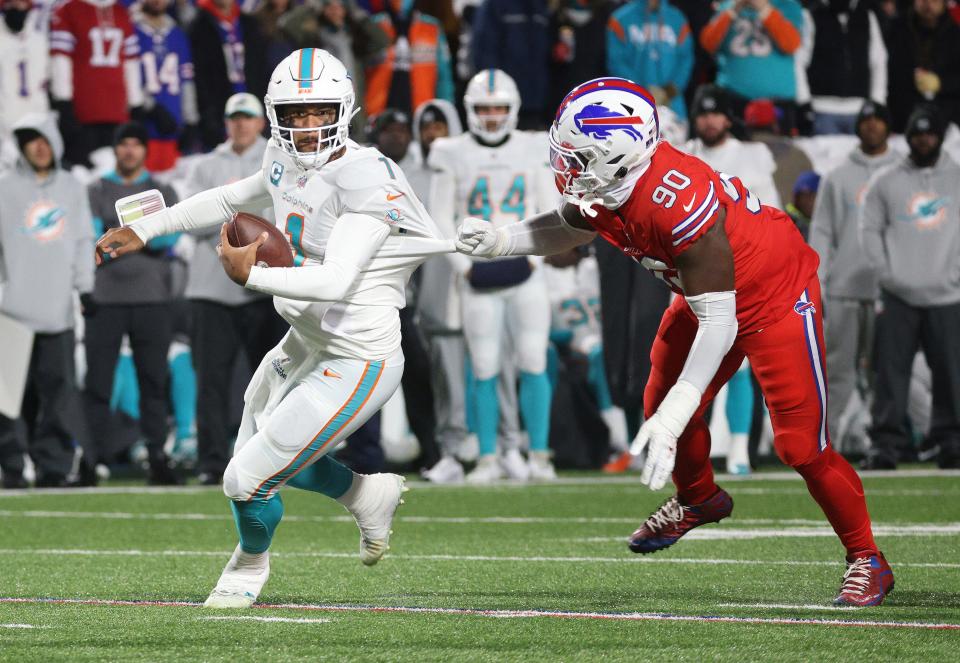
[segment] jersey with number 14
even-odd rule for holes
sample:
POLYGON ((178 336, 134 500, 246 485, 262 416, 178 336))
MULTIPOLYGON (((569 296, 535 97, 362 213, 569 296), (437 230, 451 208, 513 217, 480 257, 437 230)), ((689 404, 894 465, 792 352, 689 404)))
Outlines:
POLYGON ((716 172, 700 159, 677 149, 663 141, 655 152, 650 166, 637 183, 627 201, 616 210, 594 207, 599 213, 596 218, 585 217, 603 237, 664 280, 675 292, 684 293, 676 269, 675 260, 715 225, 722 209, 726 211, 725 230, 733 253, 739 333, 757 331, 779 320, 791 310, 817 270, 819 259, 815 251, 806 244, 789 217, 783 211, 763 205, 735 176, 716 172))

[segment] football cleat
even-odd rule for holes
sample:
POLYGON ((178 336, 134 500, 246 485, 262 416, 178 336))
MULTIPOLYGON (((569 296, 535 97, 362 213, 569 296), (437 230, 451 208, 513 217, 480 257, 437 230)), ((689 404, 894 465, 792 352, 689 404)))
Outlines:
POLYGON ((840 606, 853 606, 858 607, 879 606, 894 587, 894 574, 881 552, 865 551, 847 556, 847 569, 843 577, 840 593, 834 600, 834 604, 840 606))
POLYGON ((531 469, 522 455, 519 450, 514 448, 507 451, 500 460, 501 466, 506 474, 507 478, 519 481, 526 481, 531 478, 531 469))
POLYGON ((623 473, 630 469, 634 456, 628 451, 626 451, 610 459, 602 468, 602 472, 612 474, 616 474, 623 473))
POLYGON ((478 485, 489 484, 504 478, 504 472, 498 458, 494 455, 486 455, 479 458, 476 466, 471 472, 466 475, 466 482, 469 484, 478 485))
POLYGON ((269 577, 270 570, 269 561, 269 552, 258 554, 244 553, 238 545, 221 575, 216 586, 205 601, 204 608, 240 609, 251 607, 258 597, 263 586, 269 577))
POLYGON ((701 525, 717 522, 729 516, 733 509, 733 500, 727 492, 718 488, 717 492, 703 503, 694 505, 683 505, 676 495, 669 499, 645 521, 643 525, 632 534, 628 542, 631 552, 644 554, 652 553, 670 546, 692 529, 701 525))
POLYGON ((465 474, 462 466, 456 459, 451 456, 445 456, 431 468, 421 472, 421 476, 426 480, 432 483, 441 484, 458 484, 463 483, 465 474))
POLYGON ((529 475, 530 479, 538 481, 552 481, 557 479, 557 475, 554 467, 547 452, 531 452, 529 462, 529 475))
POLYGON ((403 503, 402 494, 410 489, 404 487, 405 479, 399 475, 386 473, 369 475, 361 475, 363 483, 360 492, 349 510, 354 517, 361 532, 360 553, 361 562, 368 566, 375 565, 389 549, 389 539, 392 532, 391 526, 397 509, 403 503))

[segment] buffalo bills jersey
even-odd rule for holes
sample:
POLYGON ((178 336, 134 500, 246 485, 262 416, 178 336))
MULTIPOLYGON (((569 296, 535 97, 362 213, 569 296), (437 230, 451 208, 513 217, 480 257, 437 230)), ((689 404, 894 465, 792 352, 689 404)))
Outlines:
POLYGON ((126 9, 120 4, 102 0, 95 4, 86 0, 68 0, 55 8, 51 21, 50 51, 52 56, 65 55, 72 59, 73 95, 74 114, 81 124, 120 123, 129 121, 127 97, 123 65, 126 60, 138 58, 139 52, 138 42, 126 9))
POLYGON ((734 176, 714 171, 703 161, 662 142, 657 149, 647 170, 638 181, 626 202, 615 210, 597 208, 598 217, 585 217, 601 235, 663 280, 677 293, 684 294, 674 260, 714 226, 721 210, 726 210, 725 228, 733 254, 739 328, 741 333, 756 331, 778 320, 791 310, 817 270, 819 260, 817 254, 806 244, 789 217, 781 211, 764 205, 734 176))
MULTIPOLYGON (((185 82, 193 81, 194 70, 190 47, 186 35, 171 18, 165 16, 164 25, 158 29, 143 20, 135 22, 135 28, 139 43, 143 84, 145 92, 153 98, 154 102, 163 106, 176 120, 178 127, 183 125, 182 100, 182 87, 185 82)), ((168 138, 159 134, 152 122, 149 128, 151 138, 168 138)))

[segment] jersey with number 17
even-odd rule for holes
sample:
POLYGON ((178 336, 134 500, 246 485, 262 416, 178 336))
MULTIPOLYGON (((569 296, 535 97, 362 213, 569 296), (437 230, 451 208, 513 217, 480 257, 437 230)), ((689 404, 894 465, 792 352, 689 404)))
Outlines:
POLYGON ((676 259, 693 245, 717 223, 721 209, 726 211, 724 226, 733 254, 739 333, 748 333, 759 330, 779 320, 790 311, 816 272, 819 262, 816 252, 807 245, 789 217, 780 210, 764 205, 733 175, 716 172, 703 161, 662 142, 658 147, 647 170, 638 181, 628 199, 616 210, 594 207, 599 213, 597 217, 585 217, 602 236, 665 281, 677 293, 684 294, 676 267, 676 259))

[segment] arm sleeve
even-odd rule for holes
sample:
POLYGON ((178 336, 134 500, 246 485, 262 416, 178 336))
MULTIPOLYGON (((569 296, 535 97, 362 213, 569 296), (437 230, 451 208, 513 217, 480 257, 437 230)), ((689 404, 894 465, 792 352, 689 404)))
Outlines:
POLYGON ((864 198, 864 202, 860 210, 859 224, 861 244, 868 261, 877 271, 881 279, 889 272, 889 264, 884 237, 886 222, 886 207, 877 184, 879 180, 875 180, 869 185, 864 198))
POLYGON ((123 61, 124 79, 128 106, 132 108, 141 106, 145 103, 145 99, 142 82, 139 42, 136 34, 133 30, 132 26, 128 23, 125 29, 125 35, 123 43, 123 61))
POLYGON ((698 320, 698 329, 678 380, 687 382, 697 388, 702 396, 706 390, 737 337, 738 325, 736 314, 736 292, 726 291, 724 292, 712 292, 685 298, 698 320))
POLYGON ((801 37, 799 29, 779 10, 771 7, 770 11, 763 20, 762 24, 776 47, 784 53, 791 54, 798 50, 801 44, 801 37))
POLYGON ((888 78, 887 67, 888 55, 878 20, 873 10, 868 12, 869 28, 869 43, 868 58, 870 70, 870 98, 878 103, 886 104, 888 78))
POLYGON ((500 236, 498 243, 502 242, 501 255, 538 255, 545 256, 563 252, 592 241, 596 236, 595 231, 576 228, 568 224, 560 211, 554 210, 502 227, 497 231, 500 236))
POLYGON ((437 60, 437 80, 435 93, 435 97, 449 101, 454 103, 454 86, 452 68, 451 56, 448 44, 442 30, 439 34, 436 56, 437 60))
POLYGON ((252 267, 245 287, 261 292, 286 298, 307 301, 339 301, 344 298, 362 270, 374 256, 389 234, 389 226, 370 216, 354 213, 347 213, 342 216, 333 227, 326 246, 323 264, 286 268, 272 268, 252 267))
POLYGON ((714 56, 721 46, 727 34, 732 23, 732 16, 729 11, 725 11, 718 12, 700 32, 700 42, 702 47, 710 54, 714 56))
POLYGON ((689 82, 694 63, 694 50, 693 41, 690 37, 690 28, 685 19, 682 23, 679 34, 677 48, 677 57, 671 83, 672 82, 677 90, 678 94, 682 96, 689 82))
POLYGON ((50 86, 52 98, 57 101, 70 101, 73 97, 72 73, 73 69, 73 64, 70 56, 59 53, 53 53, 51 57, 51 77, 50 86))
POLYGON ((272 203, 262 175, 259 171, 253 175, 233 183, 199 193, 178 204, 151 215, 146 216, 129 227, 145 242, 155 237, 180 231, 187 231, 214 225, 228 221, 235 212, 247 207, 267 207, 272 203))
MULTIPOLYGON (((443 166, 435 148, 430 155, 430 166, 436 169, 431 179, 428 206, 430 214, 446 237, 453 238, 457 237, 456 218, 456 184, 455 177, 451 171, 443 166)), ((451 264, 454 271, 458 274, 465 274, 471 269, 473 261, 465 255, 458 253, 451 253, 446 255, 451 264)))
POLYGON ((88 198, 85 191, 81 191, 77 213, 76 224, 77 229, 76 257, 74 263, 73 285, 76 291, 82 294, 91 292, 94 287, 95 264, 93 247, 95 239, 93 235, 94 225, 88 198))
POLYGON ((823 178, 816 200, 809 231, 809 244, 818 254, 820 258, 818 273, 821 282, 826 288, 833 254, 834 242, 834 221, 832 214, 834 203, 835 189, 832 178, 828 175, 823 178))
POLYGON ((620 22, 615 16, 611 16, 608 21, 606 32, 606 44, 607 48, 606 61, 607 71, 609 75, 627 78, 636 76, 629 65, 633 61, 630 56, 624 28, 620 22))

